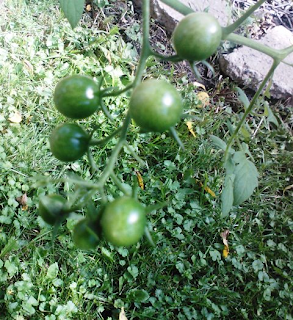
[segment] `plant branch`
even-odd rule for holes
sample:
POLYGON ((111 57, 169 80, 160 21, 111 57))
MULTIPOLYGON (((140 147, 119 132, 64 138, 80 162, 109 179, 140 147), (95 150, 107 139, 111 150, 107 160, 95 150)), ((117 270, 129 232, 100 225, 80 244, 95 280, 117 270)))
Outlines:
POLYGON ((117 144, 113 150, 108 162, 102 174, 99 179, 98 184, 99 187, 104 186, 104 185, 111 174, 113 170, 118 156, 126 140, 126 136, 130 122, 131 119, 129 113, 128 111, 121 130, 121 135, 119 140, 117 144))
POLYGON ((244 45, 251 48, 263 53, 273 58, 274 59, 281 59, 283 56, 281 50, 274 49, 262 44, 257 41, 248 38, 235 34, 229 34, 226 39, 227 40, 234 42, 237 44, 244 45))
POLYGON ((142 27, 143 37, 142 48, 141 52, 138 66, 133 84, 134 89, 139 83, 140 83, 145 69, 146 63, 147 58, 152 54, 152 52, 149 40, 150 20, 150 0, 143 0, 142 8, 143 18, 143 22, 142 27))
POLYGON ((227 143, 227 145, 224 156, 224 163, 225 163, 228 157, 230 148, 237 135, 248 115, 252 110, 254 106, 256 101, 260 95, 266 84, 272 76, 274 72, 278 65, 279 65, 280 61, 276 60, 275 60, 266 76, 262 82, 259 88, 253 97, 250 103, 237 126, 227 143))
POLYGON ((114 173, 113 171, 110 175, 111 178, 116 185, 125 195, 129 196, 132 194, 130 194, 128 189, 126 188, 125 187, 114 173))
POLYGON ((94 139, 89 142, 89 145, 92 146, 103 145, 107 143, 109 141, 118 133, 122 130, 122 127, 120 127, 111 134, 105 138, 100 140, 96 140, 94 139))
POLYGON ((187 15, 194 12, 191 8, 183 4, 179 1, 175 0, 161 0, 161 2, 162 2, 174 9, 180 13, 184 15, 187 15))
POLYGON ((107 88, 101 91, 101 97, 105 97, 118 96, 125 92, 129 90, 133 87, 133 86, 132 82, 131 84, 122 89, 120 89, 116 87, 111 88, 107 88))
POLYGON ((151 54, 155 57, 160 59, 164 61, 177 62, 179 62, 183 60, 182 58, 181 58, 177 55, 166 56, 162 55, 161 54, 156 52, 153 49, 151 54))

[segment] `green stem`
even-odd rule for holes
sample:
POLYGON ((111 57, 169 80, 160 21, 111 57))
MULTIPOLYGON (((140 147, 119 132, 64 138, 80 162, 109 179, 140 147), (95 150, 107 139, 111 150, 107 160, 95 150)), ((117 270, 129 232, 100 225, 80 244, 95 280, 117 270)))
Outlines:
POLYGON ((152 50, 152 55, 155 57, 160 59, 164 61, 177 62, 179 62, 183 60, 182 58, 181 58, 177 55, 165 56, 152 50))
POLYGON ((284 56, 283 55, 280 50, 274 49, 260 43, 260 42, 235 34, 229 34, 226 39, 241 45, 244 45, 251 48, 263 53, 273 58, 274 59, 280 59, 284 56))
POLYGON ((99 140, 94 140, 94 139, 89 142, 89 145, 92 146, 103 145, 107 143, 109 141, 122 130, 122 127, 120 127, 107 137, 103 139, 99 140))
MULTIPOLYGON (((132 84, 132 88, 134 88, 140 83, 145 69, 146 63, 147 58, 151 55, 151 49, 149 41, 149 35, 150 13, 150 0, 143 0, 143 38, 142 49, 138 66, 135 78, 132 84)), ((124 145, 125 145, 127 132, 131 119, 130 115, 128 110, 128 112, 122 126, 121 130, 121 134, 118 142, 113 150, 111 155, 105 168, 99 179, 98 184, 97 182, 96 188, 101 189, 105 184, 107 180, 112 173, 119 154, 124 145)), ((127 88, 130 89, 127 86, 124 90, 127 88)))
POLYGON ((138 66, 133 84, 134 89, 139 83, 140 83, 145 69, 146 63, 147 58, 152 54, 152 52, 149 40, 150 18, 150 0, 143 0, 142 8, 143 18, 143 22, 142 26, 143 36, 142 48, 141 52, 138 66))
POLYGON ((222 38, 223 40, 227 38, 227 36, 237 29, 247 18, 263 4, 266 0, 261 0, 256 3, 256 4, 252 6, 238 19, 233 23, 226 27, 222 27, 222 38))
POLYGON ((110 113, 104 104, 102 97, 100 100, 100 105, 102 110, 106 116, 110 121, 114 121, 114 120, 111 115, 110 113))
POLYGON ((129 90, 133 87, 133 83, 131 83, 131 84, 122 89, 112 88, 108 88, 101 91, 101 97, 103 98, 105 97, 118 96, 125 92, 129 90))
POLYGON ((109 177, 113 170, 118 156, 126 140, 126 136, 130 122, 131 118, 130 117, 129 112, 128 112, 123 124, 120 138, 118 142, 113 150, 105 169, 104 170, 101 176, 100 176, 98 184, 100 187, 104 185, 109 177))
POLYGON ((111 178, 116 185, 125 195, 129 196, 132 194, 130 194, 128 189, 124 187, 123 183, 121 183, 121 182, 118 178, 114 173, 113 171, 110 175, 111 178))
POLYGON ((252 110, 254 106, 256 101, 260 95, 266 84, 269 80, 273 74, 275 69, 276 69, 280 62, 281 61, 275 60, 266 76, 262 82, 259 88, 255 94, 246 110, 236 128, 227 143, 226 152, 225 150, 224 159, 224 163, 227 161, 229 153, 230 148, 237 135, 248 115, 252 110))
POLYGON ((134 158, 142 167, 146 167, 147 165, 136 153, 132 148, 127 142, 125 142, 125 146, 126 148, 129 152, 134 158))
POLYGON ((175 0, 161 0, 161 2, 162 2, 174 9, 180 13, 184 15, 187 15, 194 12, 191 8, 183 4, 179 1, 175 0))
POLYGON ((288 47, 280 50, 280 52, 283 57, 284 58, 289 55, 289 54, 293 52, 293 45, 292 45, 288 47))

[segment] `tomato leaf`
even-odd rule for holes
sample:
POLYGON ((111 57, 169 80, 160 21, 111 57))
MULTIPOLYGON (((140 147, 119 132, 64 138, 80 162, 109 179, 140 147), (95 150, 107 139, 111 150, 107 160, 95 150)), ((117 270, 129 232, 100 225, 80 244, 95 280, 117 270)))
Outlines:
POLYGON ((258 185, 258 172, 255 166, 251 161, 247 159, 244 152, 240 151, 234 154, 233 159, 236 165, 234 172, 235 176, 234 183, 234 195, 233 193, 234 198, 233 205, 239 205, 250 197, 254 190, 258 185))
POLYGON ((222 216, 225 217, 227 216, 231 209, 233 205, 234 199, 234 183, 235 175, 233 174, 228 174, 225 179, 224 186, 221 196, 222 208, 222 216))
POLYGON ((85 0, 70 0, 72 1, 64 0, 60 0, 60 4, 61 8, 64 13, 65 16, 68 20, 73 30, 77 25, 82 16, 83 11, 85 2, 83 1, 85 0))

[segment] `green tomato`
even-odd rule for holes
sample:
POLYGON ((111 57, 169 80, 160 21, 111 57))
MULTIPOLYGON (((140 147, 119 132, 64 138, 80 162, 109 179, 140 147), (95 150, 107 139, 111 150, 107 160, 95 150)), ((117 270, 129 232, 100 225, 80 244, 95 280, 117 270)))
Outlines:
POLYGON ((91 115, 98 109, 99 105, 99 88, 95 81, 91 78, 86 76, 80 75, 72 75, 61 80, 57 85, 54 92, 54 101, 55 105, 59 112, 69 118, 78 119, 83 119, 91 115))
POLYGON ((73 232, 73 240, 76 247, 80 249, 86 250, 95 249, 99 243, 99 238, 97 230, 95 227, 94 223, 89 221, 86 219, 81 219, 75 226, 73 232))
POLYGON ((63 220, 61 219, 65 217, 64 206, 67 200, 62 197, 62 196, 55 194, 53 194, 49 195, 40 197, 39 202, 39 214, 45 222, 51 225, 53 225, 57 222, 63 220))
POLYGON ((206 59, 216 52, 221 40, 222 34, 222 29, 220 25, 215 17, 208 13, 202 12, 196 12, 188 15, 179 22, 174 31, 173 36, 173 41, 175 49, 177 53, 180 57, 190 61, 200 61, 206 59))
POLYGON ((150 79, 143 82, 135 88, 131 96, 129 108, 131 116, 137 124, 139 126, 145 131, 156 132, 163 132, 169 129, 179 121, 182 115, 183 109, 183 105, 181 96, 175 88, 165 80, 150 79))
POLYGON ((116 246, 130 246, 137 243, 140 239, 144 233, 146 222, 146 218, 145 209, 143 205, 136 200, 132 198, 128 197, 121 197, 106 205, 105 209, 102 214, 101 221, 101 225, 103 233, 105 239, 111 243, 116 246))
POLYGON ((71 124, 65 123, 55 128, 51 135, 49 139, 51 151, 56 158, 62 161, 68 162, 77 160, 83 156, 86 152, 88 148, 89 142, 89 136, 79 125, 75 124, 71 124))

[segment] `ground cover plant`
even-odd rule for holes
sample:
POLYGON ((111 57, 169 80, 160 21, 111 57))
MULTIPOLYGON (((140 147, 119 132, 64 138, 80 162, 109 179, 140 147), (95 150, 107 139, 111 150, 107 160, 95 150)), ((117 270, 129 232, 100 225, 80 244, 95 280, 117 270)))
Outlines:
MULTIPOLYGON (((292 111, 288 110, 286 120, 273 111, 265 97, 259 97, 255 114, 247 104, 235 113, 223 97, 214 104, 203 105, 193 83, 160 66, 160 61, 153 58, 144 61, 147 74, 141 66, 139 78, 134 71, 140 59, 136 49, 121 36, 119 28, 115 24, 107 23, 102 28, 96 29, 87 15, 73 31, 64 19, 57 2, 11 1, 5 5, 1 20, 1 195, 1 283, 0 310, 2 319, 117 319, 123 307, 128 319, 210 319, 241 318, 292 319, 292 227, 292 160, 290 126, 292 111), (185 118, 180 121, 180 114, 165 127, 150 128, 132 112, 133 122, 126 116, 129 103, 136 111, 137 105, 131 92, 123 89, 135 83, 141 89, 140 78, 160 78, 160 85, 166 86, 171 101, 179 99, 173 88, 180 92, 185 118), (102 90, 101 109, 96 113, 94 103, 87 114, 78 115, 79 107, 64 116, 81 120, 69 121, 62 115, 64 106, 55 88, 65 77, 79 74, 94 90, 102 90), (231 189, 223 187, 227 184, 234 187, 232 173, 225 178, 222 162, 225 154, 232 157, 238 167, 242 160, 253 170, 258 169, 258 187, 251 186, 245 197, 255 191, 247 201, 231 200, 231 189), (112 213, 115 220, 133 210, 138 221, 135 234, 120 234, 126 229, 123 220, 118 238, 107 220, 112 213), (236 140, 243 153, 224 152, 240 121, 247 122, 236 140), (66 129, 67 142, 54 148, 61 141, 55 136, 66 129), (228 204, 222 205, 220 199, 223 193, 230 193, 228 204), (91 145, 91 153, 87 153, 79 138, 91 145), (142 129, 153 130, 160 133, 141 132, 137 125, 141 122, 142 129), (120 142, 127 126, 127 144, 120 142), (171 135, 165 130, 176 124, 177 133, 172 129, 171 135), (146 227, 147 236, 137 242, 146 227), (52 153, 57 157, 70 162, 62 162, 53 158, 52 153), (70 151, 65 149, 71 143, 70 151)), ((227 81, 220 84, 216 92, 226 85, 245 104, 242 91, 227 81)), ((287 110, 280 102, 275 110, 287 110)), ((134 34, 131 25, 125 33, 134 34)), ((133 11, 130 1, 126 11, 133 11)))

